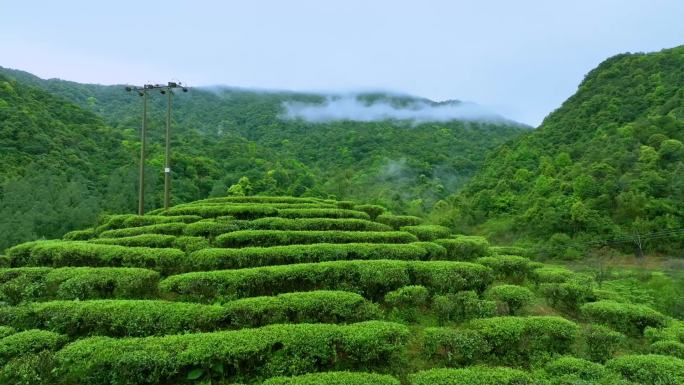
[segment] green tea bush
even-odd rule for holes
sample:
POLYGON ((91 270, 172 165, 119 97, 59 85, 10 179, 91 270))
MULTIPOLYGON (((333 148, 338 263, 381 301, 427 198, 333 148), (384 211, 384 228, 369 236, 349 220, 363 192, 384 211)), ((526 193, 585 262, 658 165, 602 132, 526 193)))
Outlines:
POLYGON ((351 201, 337 201, 336 203, 337 207, 341 208, 342 209, 350 209, 348 210, 354 209, 356 205, 355 202, 351 201))
POLYGON ((100 266, 117 267, 138 267, 151 268, 166 274, 176 272, 186 255, 181 250, 166 248, 129 247, 114 245, 96 244, 78 241, 40 241, 31 243, 31 247, 27 249, 21 245, 8 250, 8 254, 11 259, 12 266, 51 266, 55 267, 68 266, 89 266, 96 267, 100 266))
POLYGON ((662 327, 666 325, 667 317, 645 305, 639 305, 613 302, 611 301, 600 301, 585 304, 581 308, 581 312, 586 318, 592 322, 608 325, 616 330, 629 335, 641 335, 646 327, 662 327))
POLYGON ((471 261, 478 258, 487 256, 490 254, 489 249, 489 244, 486 238, 477 236, 468 236, 458 235, 453 238, 445 239, 438 239, 433 242, 441 245, 447 249, 447 257, 451 260, 460 260, 471 261))
POLYGON ((496 302, 487 300, 481 300, 475 291, 462 291, 460 292, 433 296, 431 307, 433 311, 437 316, 439 323, 442 324, 449 322, 460 322, 472 319, 493 317, 496 313, 496 302))
POLYGON ((90 229, 80 230, 76 230, 66 233, 63 237, 64 240, 88 240, 96 237, 97 233, 95 229, 91 228, 90 229))
POLYGON ((606 367, 621 374, 626 379, 641 385, 679 385, 684 383, 684 359, 668 356, 651 354, 647 355, 625 355, 612 359, 606 363, 606 367))
POLYGON ((658 341, 650 345, 650 352, 656 354, 672 356, 684 359, 684 343, 676 341, 672 341, 665 340, 663 341, 658 341))
POLYGON ((0 366, 4 365, 10 360, 14 358, 39 352, 45 350, 53 351, 58 349, 67 342, 67 337, 53 332, 41 330, 29 330, 15 333, 0 339, 0 366))
POLYGON ((531 273, 532 269, 530 260, 526 258, 518 256, 500 255, 501 256, 482 257, 475 260, 475 262, 484 265, 493 269, 498 279, 516 283, 524 282, 531 273))
POLYGON ((277 216, 287 218, 353 218, 366 220, 370 220, 369 215, 362 211, 342 209, 313 208, 311 209, 296 209, 282 209, 278 210, 277 215, 268 215, 271 216, 277 216))
POLYGON ((528 250, 522 247, 512 246, 490 246, 489 251, 494 254, 503 255, 518 255, 527 257, 531 256, 528 250))
POLYGON ((397 230, 405 226, 411 226, 420 225, 423 221, 423 219, 418 217, 405 215, 400 215, 382 214, 377 216, 375 220, 380 223, 387 225, 397 230))
POLYGON ((171 248, 175 243, 176 237, 172 235, 152 234, 142 234, 136 236, 113 238, 102 238, 90 240, 89 243, 109 245, 117 245, 129 247, 138 247, 161 248, 171 248))
POLYGON ((208 220, 203 220, 187 225, 184 230, 184 234, 191 236, 213 237, 222 234, 245 229, 248 221, 241 221, 237 220, 229 221, 223 221, 212 219, 206 219, 208 220))
POLYGON ((371 220, 376 220, 377 217, 381 215, 385 212, 385 208, 383 206, 367 204, 362 204, 364 205, 357 205, 354 209, 359 210, 365 212, 368 214, 371 220))
POLYGON ((567 268, 559 266, 549 266, 547 265, 536 269, 532 271, 531 277, 534 282, 538 284, 545 283, 562 283, 566 282, 572 278, 576 274, 567 268))
POLYGON ((99 234, 100 238, 115 238, 128 237, 146 234, 181 235, 188 224, 183 223, 172 222, 168 223, 155 224, 137 227, 132 227, 122 228, 104 231, 99 234))
POLYGON ((593 281, 588 277, 577 275, 565 282, 549 283, 542 283, 540 286, 540 291, 550 305, 555 308, 571 312, 577 312, 580 306, 593 299, 594 295, 593 288, 593 281))
POLYGON ((389 231, 393 228, 383 224, 362 219, 348 218, 291 218, 267 217, 253 220, 247 223, 245 228, 260 230, 308 230, 329 231, 333 230, 344 231, 389 231))
POLYGON ((205 218, 210 218, 222 216, 232 216, 238 219, 253 219, 263 217, 279 215, 279 210, 272 207, 260 205, 204 205, 194 204, 196 205, 180 206, 173 207, 160 214, 169 216, 184 215, 196 215, 205 218))
POLYGON ((372 260, 379 259, 402 260, 420 260, 427 259, 427 253, 425 248, 412 244, 381 244, 350 243, 346 244, 319 244, 264 247, 251 247, 234 249, 218 248, 207 248, 191 254, 181 265, 183 270, 188 271, 196 270, 200 271, 242 268, 301 263, 307 263, 342 260, 372 260))
POLYGON ((446 227, 438 225, 416 225, 414 226, 404 226, 400 228, 401 231, 405 231, 414 234, 419 240, 424 241, 432 241, 441 238, 448 238, 451 234, 451 230, 446 227))
POLYGON ((277 377, 266 380, 262 385, 371 385, 400 385, 400 381, 391 376, 373 373, 345 372, 324 372, 322 373, 312 373, 299 376, 289 377, 277 377))
POLYGON ((586 326, 582 332, 582 338, 586 347, 587 357, 593 361, 602 363, 613 357, 614 353, 618 351, 623 346, 626 341, 626 336, 623 334, 601 325, 595 325, 591 324, 586 326))
POLYGON ((491 282, 491 270, 481 265, 463 262, 431 262, 375 260, 373 261, 341 261, 264 267, 245 269, 187 273, 169 277, 160 283, 160 289, 168 295, 191 301, 212 301, 218 298, 232 299, 275 294, 287 292, 323 289, 334 290, 338 289, 357 292, 368 298, 378 300, 383 298, 386 293, 400 287, 414 284, 421 285, 438 292, 454 292, 471 289, 482 290, 491 282))
POLYGON ((159 273, 150 270, 135 268, 93 268, 87 267, 65 268, 46 268, 42 267, 34 268, 18 268, 0 269, 0 301, 16 304, 26 301, 41 301, 57 299, 78 299, 82 300, 100 298, 149 298, 156 295, 159 278, 159 273))
POLYGON ((242 230, 223 234, 216 237, 215 242, 219 247, 231 247, 235 248, 252 246, 261 247, 301 244, 326 243, 407 243, 417 241, 416 237, 410 233, 398 231, 365 232, 355 231, 294 231, 272 230, 242 230))
POLYGON ((651 342, 655 342, 663 340, 668 340, 682 342, 684 343, 684 322, 679 320, 671 320, 666 327, 646 327, 644 331, 644 336, 651 342))
POLYGON ((509 368, 502 367, 498 368, 474 366, 474 367, 455 369, 434 369, 422 371, 409 375, 409 383, 412 385, 532 385, 536 383, 529 374, 523 371, 509 368))
POLYGON ((554 360, 545 365, 544 370, 549 376, 558 379, 563 379, 569 382, 573 380, 589 381, 589 383, 595 383, 599 381, 604 381, 610 374, 603 365, 571 356, 564 356, 554 360))
POLYGON ((497 317, 472 320, 469 325, 470 329, 479 332, 492 348, 490 354, 491 361, 508 366, 520 366, 527 367, 537 362, 543 362, 554 356, 569 353, 579 327, 573 322, 560 317, 548 316, 536 316, 534 317, 497 317))
POLYGON ((340 291, 310 291, 304 292, 285 293, 277 296, 248 298, 232 301, 224 304, 225 314, 231 328, 257 327, 277 323, 349 323, 382 318, 382 313, 377 305, 372 303, 355 293, 340 291))
POLYGON ((424 308, 427 304, 430 296, 428 289, 423 286, 417 285, 409 285, 390 292, 385 295, 384 301, 388 306, 392 308, 393 313, 403 319, 409 322, 415 322, 417 319, 418 312, 424 308))
POLYGON ((0 326, 0 338, 3 338, 10 335, 15 333, 16 332, 15 329, 9 326, 0 326))
POLYGON ((224 197, 210 198, 193 202, 195 204, 200 205, 204 203, 258 203, 269 204, 276 203, 287 204, 310 203, 334 203, 337 201, 314 198, 294 197, 286 196, 230 196, 224 197))
POLYGON ((140 216, 133 214, 117 214, 115 215, 108 215, 103 218, 101 224, 96 228, 96 232, 101 232, 105 230, 117 229, 121 228, 126 227, 125 222, 127 219, 140 216))
POLYGON ((79 340, 66 346, 55 355, 55 374, 63 383, 114 384, 152 384, 185 382, 189 378, 222 381, 227 383, 242 382, 251 382, 275 376, 289 376, 315 372, 337 370, 386 370, 389 364, 398 362, 404 350, 409 331, 405 326, 385 322, 372 321, 345 326, 324 324, 274 325, 257 329, 138 338, 115 339, 103 337, 93 337, 79 340))
MULTIPOLYGON (((172 247, 180 249, 187 253, 191 253, 199 250, 206 249, 211 247, 209 240, 203 237, 195 236, 182 236, 175 238, 172 247)), ((190 271, 185 269, 182 271, 190 271)))
POLYGON ((422 351, 426 358, 437 365, 442 365, 450 367, 455 367, 469 365, 481 359, 490 351, 491 347, 481 334, 472 330, 441 327, 429 327, 424 330, 424 334, 422 351))
POLYGON ((488 299, 498 301, 506 305, 506 308, 509 315, 513 315, 517 313, 531 302, 534 296, 532 292, 525 287, 513 285, 499 285, 491 288, 487 291, 486 295, 488 299))
MULTIPOLYGON (((133 215, 135 216, 130 216, 123 220, 123 227, 139 227, 159 224, 168 223, 184 223, 189 224, 201 220, 202 217, 195 215, 164 216, 162 215, 133 215)), ((178 235, 177 233, 172 235, 178 235)))
POLYGON ((428 260, 446 260, 446 249, 443 247, 433 242, 411 242, 410 245, 416 246, 421 248, 425 250, 425 256, 421 259, 428 260))

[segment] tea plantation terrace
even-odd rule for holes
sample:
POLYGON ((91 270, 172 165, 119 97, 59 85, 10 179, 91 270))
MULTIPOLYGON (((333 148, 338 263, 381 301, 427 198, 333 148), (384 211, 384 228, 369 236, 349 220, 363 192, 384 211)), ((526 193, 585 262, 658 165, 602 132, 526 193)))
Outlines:
POLYGON ((389 214, 381 206, 314 198, 249 196, 213 198, 155 211, 147 215, 110 215, 94 228, 67 233, 63 239, 31 242, 12 247, 0 259, 0 384, 266 384, 270 385, 443 384, 684 384, 684 324, 648 307, 625 303, 596 287, 592 278, 562 267, 547 265, 526 258, 524 249, 492 246, 482 237, 459 235, 446 227, 424 224, 421 218, 389 214))

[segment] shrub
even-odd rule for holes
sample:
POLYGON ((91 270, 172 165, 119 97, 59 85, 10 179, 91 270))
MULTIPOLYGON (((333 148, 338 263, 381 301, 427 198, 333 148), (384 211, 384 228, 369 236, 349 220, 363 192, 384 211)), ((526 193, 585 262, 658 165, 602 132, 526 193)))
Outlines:
POLYGON ((593 361, 602 363, 611 358, 616 351, 623 345, 626 340, 626 338, 624 334, 617 332, 607 327, 599 325, 588 325, 583 331, 583 338, 585 342, 588 357, 593 361))
POLYGON ((80 266, 139 267, 151 268, 166 273, 175 272, 186 255, 180 250, 167 248, 126 247, 117 245, 111 245, 95 244, 77 241, 34 241, 28 251, 20 245, 16 248, 9 249, 9 255, 12 261, 12 266, 80 266))
POLYGON ((347 231, 389 231, 393 228, 383 224, 362 219, 350 218, 292 218, 266 217, 251 221, 246 224, 245 228, 264 230, 311 230, 328 231, 332 230, 347 231))
POLYGON ((606 367, 619 373, 626 379, 642 385, 672 385, 684 383, 684 360, 674 357, 651 354, 649 355, 625 355, 611 360, 606 363, 606 367))
POLYGON ((91 229, 80 230, 76 230, 66 233, 63 237, 64 240, 88 240, 97 236, 97 231, 96 233, 95 229, 91 228, 91 229))
POLYGON ((46 350, 52 351, 60 348, 67 340, 64 336, 49 331, 39 330, 29 330, 21 332, 15 333, 0 339, 0 366, 5 364, 10 360, 14 358, 46 350))
POLYGON ((420 240, 423 241, 432 241, 441 238, 448 238, 451 234, 451 230, 446 227, 438 225, 417 225, 413 226, 404 226, 399 229, 413 234, 420 240))
POLYGON ((114 238, 101 238, 88 241, 95 244, 116 245, 130 247, 139 247, 162 248, 166 248, 173 247, 176 237, 172 235, 152 234, 143 234, 135 236, 114 238))
POLYGON ((375 220, 380 223, 387 225, 397 230, 405 226, 411 226, 420 225, 423 221, 421 218, 413 216, 401 215, 382 214, 377 216, 375 220))
POLYGON ((156 224, 138 227, 132 227, 103 231, 99 236, 102 238, 115 238, 128 237, 146 234, 154 234, 177 235, 182 234, 187 224, 183 223, 177 223, 173 222, 171 223, 166 223, 156 224))
POLYGON ((355 207, 356 209, 367 213, 369 216, 371 220, 376 220, 377 217, 385 212, 385 208, 378 205, 365 204, 361 205, 358 205, 355 207))
POLYGON ((193 202, 193 204, 214 203, 254 203, 271 204, 275 203, 286 204, 311 203, 334 203, 334 200, 328 200, 317 198, 294 197, 288 196, 229 196, 227 197, 222 197, 210 198, 193 202))
POLYGON ((15 333, 16 332, 14 328, 7 326, 0 326, 0 338, 3 338, 10 335, 15 333))
POLYGON ((42 268, 20 268, 0 269, 0 300, 13 304, 28 301, 59 299, 129 298, 147 298, 156 295, 159 274, 153 271, 135 268, 92 268, 88 267, 68 268, 42 268))
POLYGON ((512 246, 489 246, 489 252, 494 254, 503 255, 518 255, 527 257, 531 256, 528 250, 522 247, 512 246))
POLYGON ((410 245, 419 247, 425 250, 425 256, 421 259, 428 260, 444 260, 446 257, 446 249, 438 244, 431 242, 411 242, 410 245))
POLYGON ((484 265, 493 269, 498 279, 517 283, 521 283, 529 276, 531 271, 530 260, 526 258, 518 256, 501 256, 483 257, 479 258, 474 262, 484 265))
POLYGON ((575 274, 574 272, 564 267, 554 266, 543 266, 532 271, 531 277, 534 282, 538 284, 543 283, 562 283, 566 282, 572 278, 575 274))
POLYGON ((357 292, 371 299, 381 299, 388 292, 403 286, 414 284, 421 285, 438 292, 452 292, 471 289, 482 289, 491 282, 491 273, 489 269, 480 265, 463 262, 431 262, 378 260, 376 261, 341 261, 264 267, 245 269, 187 273, 169 277, 160 283, 160 289, 165 293, 178 296, 180 299, 194 301, 211 301, 217 298, 231 299, 276 294, 286 292, 326 289, 333 290, 337 289, 357 292))
POLYGON ((581 305, 592 299, 594 295, 593 290, 593 281, 587 277, 578 276, 566 282, 554 283, 542 283, 540 286, 541 293, 552 307, 572 312, 576 312, 581 305))
POLYGON ((251 247, 235 249, 215 248, 209 248, 193 253, 186 259, 182 268, 186 271, 196 270, 200 271, 242 268, 264 266, 344 260, 370 260, 379 259, 402 260, 418 260, 427 259, 425 248, 412 244, 374 244, 351 243, 347 244, 319 244, 264 247, 251 247))
POLYGON ((411 385, 514 385, 532 385, 535 383, 529 374, 519 370, 504 367, 496 368, 475 366, 466 368, 456 369, 434 369, 422 371, 409 375, 409 381, 411 385))
POLYGON ((533 293, 525 287, 513 285, 499 285, 489 289, 487 293, 487 297, 492 300, 500 301, 506 305, 509 315, 513 315, 519 311, 522 308, 528 305, 533 300, 533 293))
POLYGON ((366 300, 358 294, 344 291, 310 291, 304 292, 287 293, 270 297, 258 297, 242 299, 229 302, 223 305, 225 309, 231 328, 257 327, 277 323, 346 323, 363 321, 381 318, 381 313, 378 306, 366 300))
POLYGON ((271 230, 243 230, 219 235, 214 242, 221 247, 242 247, 257 246, 264 247, 284 245, 320 243, 406 243, 417 241, 416 237, 409 233, 396 231, 369 232, 349 231, 293 231, 271 230))
POLYGON ((539 316, 535 317, 497 317, 482 319, 477 319, 470 322, 469 328, 480 333, 492 348, 489 356, 493 362, 509 366, 522 366, 526 367, 534 363, 547 360, 555 354, 564 354, 569 352, 578 330, 578 326, 574 323, 561 317, 539 316))
POLYGON ((249 221, 237 221, 239 220, 224 221, 212 219, 210 220, 203 220, 187 225, 184 230, 184 234, 191 236, 214 237, 218 235, 244 229, 249 221))
MULTIPOLYGON (((191 253, 193 252, 211 247, 209 240, 203 237, 191 236, 181 236, 176 238, 175 237, 172 247, 180 249, 187 253, 191 253)), ((186 269, 182 271, 187 271, 186 269)))
POLYGON ((252 382, 277 375, 293 375, 330 370, 350 369, 355 370, 377 370, 397 361, 404 349, 408 334, 407 327, 385 322, 371 321, 347 326, 322 324, 284 325, 267 326, 258 329, 139 338, 114 339, 103 337, 86 338, 68 345, 57 353, 55 373, 63 383, 80 383, 86 378, 89 384, 138 384, 142 381, 149 384, 176 383, 187 378, 211 378, 228 383, 239 382, 252 382))
POLYGON ((626 334, 635 335, 642 334, 646 327, 661 327, 666 325, 667 317, 645 305, 639 305, 613 302, 611 301, 600 301, 585 304, 581 308, 582 314, 592 322, 604 324, 626 334))
POLYGON ((418 310, 426 306, 429 298, 429 291, 424 286, 416 285, 409 285, 387 293, 384 298, 384 302, 389 306, 393 308, 393 313, 410 322, 414 322, 417 318, 418 310))
POLYGON ((251 219, 270 216, 278 216, 279 210, 272 207, 260 205, 208 205, 192 204, 194 205, 180 206, 173 207, 160 214, 168 216, 183 215, 196 215, 205 218, 210 218, 222 216, 232 216, 238 219, 251 219))
POLYGON ((469 261, 478 258, 486 256, 489 254, 489 244, 486 238, 477 236, 467 236, 459 235, 449 239, 438 239, 434 242, 441 245, 447 249, 447 258, 453 260, 464 260, 469 261))
POLYGON ((608 371, 601 365, 593 362, 570 356, 565 356, 556 359, 547 364, 544 369, 546 373, 553 377, 559 377, 569 379, 578 379, 586 381, 596 381, 604 379, 608 375, 608 371))
MULTIPOLYGON (((311 209, 282 209, 278 210, 277 216, 288 218, 352 218, 368 220, 370 219, 369 215, 361 211, 342 209, 313 208, 311 209)), ((269 216, 275 216, 274 214, 269 216)))
POLYGON ((650 352, 656 354, 672 356, 684 359, 684 343, 676 341, 670 341, 666 340, 664 341, 658 341, 654 343, 650 346, 650 352))
POLYGON ((424 335, 422 351, 426 358, 438 365, 452 366, 459 366, 470 365, 483 357, 491 348, 481 334, 476 331, 442 327, 431 327, 424 330, 424 335))
POLYGON ((644 333, 644 334, 650 342, 654 342, 664 340, 669 340, 676 341, 684 343, 684 322, 679 320, 671 320, 667 326, 662 328, 646 327, 644 333))
POLYGON ((477 293, 473 291, 463 291, 454 294, 438 295, 433 297, 431 306, 441 324, 451 321, 460 322, 477 318, 487 318, 496 315, 496 303, 492 301, 479 299, 477 293))
MULTIPOLYGON (((195 215, 164 216, 162 215, 135 215, 133 216, 129 216, 123 220, 123 226, 128 227, 139 227, 159 224, 168 223, 182 223, 189 224, 201 220, 202 217, 195 215)), ((172 234, 176 236, 180 234, 172 234)))
POLYGON ((349 210, 354 209, 356 204, 352 201, 337 201, 336 204, 336 206, 342 209, 347 209, 349 210))
POLYGON ((400 382, 392 376, 373 373, 341 372, 324 372, 322 373, 312 373, 299 376, 289 377, 277 377, 266 380, 262 385, 367 385, 371 384, 376 385, 400 385, 400 382))

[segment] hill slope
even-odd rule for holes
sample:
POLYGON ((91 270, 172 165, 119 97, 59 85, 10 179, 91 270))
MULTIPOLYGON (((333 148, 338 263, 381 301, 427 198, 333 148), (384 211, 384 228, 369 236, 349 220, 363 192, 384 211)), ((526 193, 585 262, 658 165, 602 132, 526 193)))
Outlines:
MULTIPOLYGON (((462 193, 452 198, 440 211, 454 210, 452 215, 435 214, 445 222, 454 221, 502 240, 547 240, 553 237, 553 243, 561 245, 575 239, 605 238, 635 232, 644 233, 684 227, 684 76, 684 46, 653 53, 618 55, 607 60, 587 75, 576 93, 559 108, 547 117, 539 128, 499 148, 489 156, 481 172, 470 181, 462 193)), ((681 237, 659 240, 656 250, 681 250, 683 244, 681 237)), ((564 249, 562 253, 574 254, 574 250, 564 249)))
MULTIPOLYGON (((104 219, 97 227, 70 233, 64 239, 26 243, 10 249, 0 268, 0 382, 8 384, 195 384, 202 383, 367 385, 430 384, 564 384, 568 383, 674 385, 684 381, 681 322, 645 305, 632 303, 632 296, 608 290, 608 280, 599 291, 590 275, 531 261, 524 257, 504 254, 514 250, 491 247, 484 238, 460 236, 443 227, 420 225, 421 218, 383 214, 383 207, 311 198, 252 196, 217 198, 190 203, 144 216, 118 214, 104 219)), ((682 301, 674 292, 671 299, 682 301)))

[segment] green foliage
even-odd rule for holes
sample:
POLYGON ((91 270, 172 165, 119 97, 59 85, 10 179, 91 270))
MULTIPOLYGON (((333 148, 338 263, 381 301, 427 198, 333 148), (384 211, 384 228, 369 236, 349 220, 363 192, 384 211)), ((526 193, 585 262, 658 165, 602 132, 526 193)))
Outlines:
POLYGON ((0 339, 0 365, 4 365, 10 360, 14 358, 46 350, 56 350, 66 343, 67 339, 62 335, 48 331, 40 330, 29 330, 15 333, 0 339))
POLYGON ((514 369, 502 367, 498 368, 482 367, 475 367, 456 369, 433 369, 419 372, 409 376, 411 385, 513 385, 533 385, 534 381, 530 375, 522 371, 514 369))
POLYGON ((484 265, 493 269, 498 278, 498 279, 517 283, 524 282, 531 273, 533 267, 530 260, 526 258, 518 256, 498 255, 499 256, 482 257, 475 260, 475 262, 484 265))
POLYGON ((238 219, 253 219, 263 217, 281 215, 278 210, 272 207, 263 205, 201 205, 198 204, 194 205, 189 205, 172 207, 160 214, 172 216, 183 215, 194 215, 206 218, 213 218, 221 216, 232 216, 238 219))
POLYGON ((0 338, 3 338, 16 332, 14 328, 7 326, 0 326, 0 338))
POLYGON ((277 215, 284 218, 352 218, 366 220, 370 220, 369 215, 364 212, 360 211, 345 209, 329 209, 323 208, 301 209, 291 209, 279 209, 277 215))
MULTIPOLYGON (((542 283, 539 287, 542 294, 551 306, 558 309, 570 312, 577 312, 580 306, 593 299, 594 295, 593 290, 593 282, 588 278, 577 275, 565 282, 542 283)), ((562 271, 558 272, 548 272, 548 271, 537 277, 546 280, 561 280, 565 275, 562 271)))
POLYGON ((245 247, 254 246, 263 247, 287 245, 302 244, 327 243, 409 243, 417 240, 417 238, 408 232, 398 231, 386 231, 376 232, 366 231, 362 232, 356 231, 297 231, 275 230, 243 230, 228 233, 217 236, 215 242, 218 246, 225 247, 245 247))
POLYGON ((364 205, 359 205, 355 206, 355 209, 358 210, 365 212, 368 214, 371 220, 376 220, 377 217, 385 212, 385 208, 381 206, 377 205, 363 204, 364 205))
POLYGON ((565 267, 559 266, 546 266, 534 269, 531 276, 535 283, 562 283, 566 282, 576 274, 574 272, 565 267))
POLYGON ((430 297, 428 289, 423 286, 417 285, 411 285, 397 289, 386 294, 383 301, 401 318, 409 322, 415 322, 417 319, 418 312, 426 306, 430 297))
POLYGON ((187 225, 185 228, 184 233, 191 236, 214 237, 218 235, 235 231, 240 230, 244 228, 243 221, 231 220, 203 220, 187 225))
POLYGON ((492 362, 510 366, 522 366, 526 367, 539 361, 544 361, 556 354, 564 354, 569 353, 579 327, 573 322, 560 317, 542 316, 534 317, 500 317, 477 319, 470 322, 469 328, 481 334, 491 347, 489 358, 492 362))
POLYGON ((88 243, 110 245, 117 245, 129 247, 167 248, 173 247, 176 241, 176 237, 172 235, 154 234, 142 234, 134 236, 111 238, 102 238, 90 240, 88 243))
POLYGON ((377 216, 375 220, 380 223, 382 223, 392 227, 394 229, 399 229, 406 226, 413 226, 420 225, 423 221, 421 218, 413 216, 403 215, 382 214, 377 216))
POLYGON ((206 249, 211 247, 211 245, 207 239, 203 237, 187 236, 181 236, 176 238, 175 237, 172 247, 180 249, 187 253, 191 253, 199 250, 206 249))
POLYGON ((582 330, 582 335, 586 348, 586 353, 588 358, 593 361, 602 363, 613 357, 614 353, 622 347, 626 341, 625 335, 602 325, 596 325, 590 324, 582 330))
POLYGON ((606 367, 619 373, 625 378, 636 383, 646 385, 674 385, 684 383, 684 359, 667 356, 657 355, 625 355, 611 360, 606 363, 606 367))
POLYGON ((460 322, 476 318, 485 318, 494 316, 496 313, 496 304, 494 301, 482 300, 478 297, 477 293, 473 291, 463 291, 455 293, 450 293, 443 295, 437 295, 433 296, 431 308, 435 313, 440 324, 453 321, 460 322))
POLYGON ((684 343, 676 341, 658 341, 650 345, 650 352, 655 354, 672 356, 684 359, 684 343))
POLYGON ((22 245, 11 248, 8 252, 12 266, 51 266, 55 267, 70 266, 87 266, 96 267, 100 266, 115 267, 139 267, 150 268, 165 273, 175 272, 186 255, 180 250, 168 248, 129 247, 114 245, 104 245, 75 241, 38 241, 22 245))
POLYGON ((65 347, 56 354, 55 374, 65 383, 80 383, 87 377, 89 385, 110 384, 168 383, 180 378, 199 377, 207 373, 217 379, 223 379, 228 382, 252 381, 280 375, 293 375, 330 370, 376 370, 396 361, 403 348, 408 335, 407 327, 396 324, 372 321, 347 326, 316 324, 266 326, 262 328, 222 332, 176 335, 159 337, 114 339, 101 337, 82 339, 65 347), (147 373, 142 379, 139 373, 147 373), (222 370, 211 370, 220 366, 222 370))
POLYGON ((482 335, 476 331, 443 327, 428 327, 424 331, 422 351, 428 360, 437 364, 452 367, 469 365, 482 359, 491 349, 491 347, 482 335))
POLYGON ((614 384, 619 382, 619 377, 608 372, 602 365, 571 356, 564 356, 552 361, 545 366, 544 370, 548 375, 556 380, 554 383, 571 383, 579 381, 585 381, 590 384, 614 384))
POLYGON ((58 299, 78 299, 82 300, 100 298, 148 298, 156 295, 159 278, 159 273, 149 270, 134 268, 107 268, 73 267, 61 268, 30 267, 26 268, 16 268, 0 269, 0 301, 12 304, 17 304, 22 302, 58 299))
POLYGON ((392 229, 389 226, 379 223, 361 219, 349 218, 336 219, 334 218, 294 218, 294 219, 275 217, 255 219, 246 224, 245 228, 260 230, 307 230, 330 231, 336 230, 341 231, 388 231, 392 229))
POLYGON ((342 260, 371 260, 378 259, 401 260, 419 260, 428 259, 428 254, 424 247, 414 244, 382 244, 349 243, 345 244, 319 244, 264 247, 249 247, 236 249, 216 248, 208 248, 191 254, 181 265, 181 269, 186 271, 197 270, 215 270, 290 264, 297 263, 307 263, 342 260))
POLYGON ((90 228, 92 229, 81 230, 77 230, 71 231, 65 234, 63 237, 64 240, 87 240, 93 238, 97 236, 97 232, 94 229, 90 228))
POLYGON ((613 302, 611 301, 599 301, 585 304, 581 308, 582 314, 588 319, 593 322, 607 325, 618 331, 631 335, 641 335, 646 327, 661 327, 666 325, 667 317, 647 306, 613 302))
POLYGON ((530 290, 522 286, 510 285, 498 285, 488 289, 486 295, 488 299, 499 301, 505 304, 509 315, 513 315, 519 312, 524 307, 531 303, 534 295, 530 290))
POLYGON ((458 260, 472 260, 489 255, 489 243, 484 237, 476 236, 468 236, 458 235, 451 239, 438 239, 434 242, 446 248, 449 259, 458 260))
POLYGON ((370 384, 377 385, 400 385, 399 381, 391 376, 372 373, 338 372, 326 372, 322 373, 312 373, 299 376, 289 377, 277 377, 269 379, 261 384, 263 385, 366 385, 370 384))
POLYGON ((407 285, 422 285, 436 292, 455 292, 468 289, 483 290, 491 281, 491 271, 484 266, 463 262, 431 262, 379 260, 375 261, 340 261, 265 267, 245 269, 187 273, 168 277, 160 283, 160 291, 183 300, 205 302, 220 298, 231 299, 276 294, 286 292, 322 289, 331 290, 345 290, 359 293, 370 299, 381 299, 388 292, 407 285))
POLYGON ((181 235, 184 231, 187 225, 184 223, 179 223, 174 222, 170 223, 166 223, 147 225, 136 227, 129 227, 103 231, 98 236, 102 238, 113 238, 128 237, 147 234, 181 235))
POLYGON ((451 230, 447 227, 436 225, 418 225, 414 226, 403 226, 400 230, 408 232, 414 234, 419 240, 424 241, 432 241, 441 238, 448 238, 451 234, 451 230))

